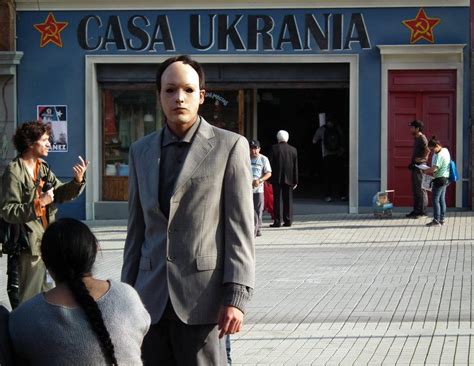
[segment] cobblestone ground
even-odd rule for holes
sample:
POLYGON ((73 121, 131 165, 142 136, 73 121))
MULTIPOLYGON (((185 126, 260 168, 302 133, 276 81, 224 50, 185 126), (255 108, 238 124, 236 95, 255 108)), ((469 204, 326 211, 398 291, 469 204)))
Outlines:
MULTIPOLYGON (((264 229, 263 236, 257 239, 257 284, 254 298, 249 307, 244 330, 233 338, 233 357, 235 365, 337 365, 394 364, 431 365, 474 364, 473 313, 473 212, 457 212, 449 215, 446 226, 427 228, 424 220, 407 220, 399 214, 392 219, 378 220, 369 215, 307 215, 297 217, 292 228, 264 229)), ((104 251, 98 258, 97 271, 99 276, 118 279, 122 260, 122 247, 126 229, 123 222, 92 222, 91 225, 99 238, 104 251)), ((0 260, 0 301, 6 301, 5 282, 5 258, 0 260)))

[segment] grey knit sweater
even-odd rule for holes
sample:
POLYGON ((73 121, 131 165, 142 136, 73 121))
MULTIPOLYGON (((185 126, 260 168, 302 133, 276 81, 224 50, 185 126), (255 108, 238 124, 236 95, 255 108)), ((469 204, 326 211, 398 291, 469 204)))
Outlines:
MULTIPOLYGON (((43 294, 39 294, 19 307, 10 315, 9 328, 14 350, 18 357, 27 362, 36 365, 106 365, 105 359, 98 340, 81 308, 70 308, 51 304, 46 301, 43 294)), ((109 291, 97 301, 115 348, 115 354, 119 365, 141 365, 141 343, 150 326, 150 317, 135 290, 130 286, 120 282, 110 281, 109 291)))

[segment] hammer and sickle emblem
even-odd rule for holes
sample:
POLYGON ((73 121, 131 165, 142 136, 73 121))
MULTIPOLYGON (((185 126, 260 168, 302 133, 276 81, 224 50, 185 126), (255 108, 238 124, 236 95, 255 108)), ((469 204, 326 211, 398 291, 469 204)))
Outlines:
POLYGON ((428 21, 427 20, 422 18, 416 24, 416 26, 417 30, 416 35, 420 34, 424 34, 428 33, 430 29, 430 25, 428 21))
POLYGON ((411 32, 410 43, 415 43, 422 39, 423 39, 429 42, 434 43, 434 38, 433 31, 434 27, 440 23, 441 19, 439 18, 429 18, 423 8, 420 8, 416 17, 417 18, 401 21, 411 32))
POLYGON ((53 35, 57 33, 57 25, 54 23, 47 23, 44 29, 49 35, 53 35))

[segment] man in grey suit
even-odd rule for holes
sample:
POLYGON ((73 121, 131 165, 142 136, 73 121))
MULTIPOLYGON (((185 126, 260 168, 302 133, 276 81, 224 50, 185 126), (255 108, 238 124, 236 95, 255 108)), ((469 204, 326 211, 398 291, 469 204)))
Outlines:
POLYGON ((129 218, 121 279, 135 287, 151 315, 152 325, 142 347, 144 363, 151 365, 226 365, 225 335, 238 332, 242 324, 246 305, 250 299, 254 285, 255 269, 253 234, 253 207, 248 144, 243 136, 211 126, 198 113, 199 106, 205 101, 204 74, 200 65, 185 55, 166 60, 160 67, 157 74, 157 85, 162 109, 167 123, 164 128, 141 139, 131 146, 129 158, 129 218))

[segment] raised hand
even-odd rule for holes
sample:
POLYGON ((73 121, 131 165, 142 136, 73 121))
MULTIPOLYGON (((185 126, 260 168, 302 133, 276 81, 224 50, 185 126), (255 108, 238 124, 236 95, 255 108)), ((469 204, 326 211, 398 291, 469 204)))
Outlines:
POLYGON ((80 155, 79 158, 79 163, 73 166, 74 178, 78 183, 82 183, 83 181, 84 175, 86 171, 89 164, 89 161, 85 161, 80 155))

